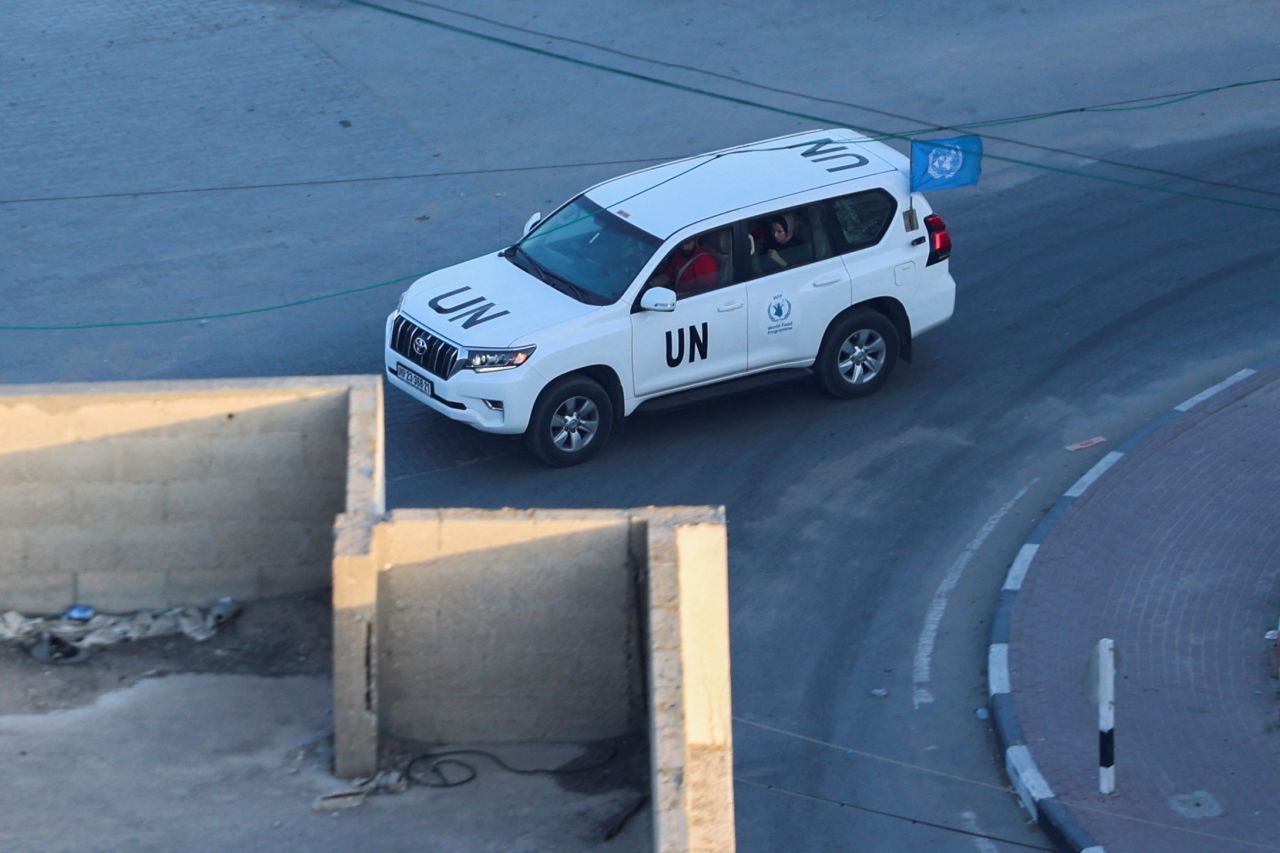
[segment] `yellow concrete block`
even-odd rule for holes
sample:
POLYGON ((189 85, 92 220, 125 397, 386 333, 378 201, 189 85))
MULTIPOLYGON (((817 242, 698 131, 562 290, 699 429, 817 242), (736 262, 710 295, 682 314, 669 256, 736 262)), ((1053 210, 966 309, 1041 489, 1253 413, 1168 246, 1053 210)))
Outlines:
POLYGON ((308 520, 330 525, 344 508, 346 482, 344 478, 325 478, 307 475, 309 471, 297 472, 302 476, 260 477, 255 482, 256 493, 252 501, 257 515, 262 519, 281 520, 308 520))
POLYGON ((209 606, 222 596, 229 596, 241 601, 250 601, 265 596, 258 571, 253 569, 242 569, 225 568, 209 571, 194 572, 182 570, 169 571, 165 574, 164 595, 167 606, 209 606))
POLYGON ((648 611, 648 642, 651 650, 678 650, 680 645, 680 620, 679 611, 675 605, 667 606, 651 606, 648 611))
POLYGON ((29 483, 14 485, 0 485, 0 529, 21 529, 54 525, 73 524, 78 520, 71 483, 29 483))
POLYGON ((74 602, 74 574, 59 572, 44 574, 32 572, 18 575, 5 575, 0 584, 0 611, 14 610, 27 615, 50 615, 59 613, 74 602))
POLYGON ((258 569, 258 586, 260 596, 267 597, 305 592, 330 586, 332 582, 330 571, 332 565, 327 562, 318 562, 307 565, 281 565, 262 567, 258 569))
POLYGON ((685 709, 686 731, 691 743, 728 745, 732 739, 730 672, 728 586, 727 581, 727 542, 723 525, 689 525, 677 528, 677 547, 679 551, 681 639, 685 686, 685 709))
POLYGON ((489 518, 468 518, 454 510, 442 512, 440 534, 440 551, 441 555, 486 551, 503 546, 526 546, 539 538, 533 519, 526 513, 505 512, 489 518))
POLYGON ((254 479, 265 476, 297 476, 304 471, 301 432, 284 433, 266 433, 249 436, 215 437, 211 439, 212 476, 224 480, 247 478, 254 479))
POLYGON ((99 524, 117 527, 158 524, 164 521, 166 487, 159 484, 119 483, 89 483, 77 484, 72 488, 77 518, 84 522, 92 520, 99 524))
POLYGON ((215 545, 215 527, 208 522, 188 522, 158 525, 145 525, 122 528, 118 534, 118 566, 125 571, 163 572, 174 566, 205 570, 214 569, 221 565, 215 545))
POLYGON ((345 430, 340 433, 316 432, 309 429, 302 433, 303 453, 303 464, 305 472, 315 477, 345 479, 347 471, 348 451, 348 443, 345 430))
POLYGON ((211 468, 210 438, 205 436, 160 437, 121 436, 109 440, 115 454, 115 477, 118 481, 137 483, 164 483, 176 480, 193 480, 209 477, 211 468))
POLYGON ((87 527, 72 525, 52 525, 27 530, 25 547, 27 570, 35 573, 64 572, 77 572, 86 570, 111 571, 118 566, 118 546, 111 536, 111 528, 87 527))
POLYGON ((167 572, 163 570, 150 571, 114 571, 108 572, 84 571, 76 573, 77 603, 90 605, 105 613, 128 613, 136 610, 162 608, 169 605, 167 594, 167 572))
POLYGON ((25 460, 31 453, 22 451, 10 452, 5 452, 3 434, 4 424, 0 421, 0 487, 23 484, 41 479, 39 470, 29 471, 25 460))
POLYGON ((72 423, 59 412, 47 411, 42 398, 26 399, 9 397, 0 399, 0 450, 7 452, 27 451, 64 444, 72 439, 72 423))
POLYGON ((442 524, 439 511, 426 510, 409 513, 398 511, 392 513, 390 520, 379 527, 379 553, 386 564, 393 565, 408 564, 436 557, 442 552, 440 544, 442 524))
MULTIPOLYGON (((54 484, 77 484, 95 482, 112 482, 115 478, 115 464, 113 448, 104 441, 90 442, 67 442, 38 450, 23 451, 13 454, 16 464, 23 469, 21 480, 54 484)), ((0 483, 8 482, 0 478, 0 483)))
POLYGON ((265 567, 296 564, 329 563, 332 546, 332 528, 328 525, 294 521, 277 521, 273 522, 227 522, 219 524, 214 532, 216 543, 215 565, 226 566, 265 567))
MULTIPOLYGON (((0 574, 9 574, 25 572, 28 568, 26 561, 26 533, 20 529, 5 529, 0 526, 0 574)), ((0 590, 3 590, 3 581, 0 581, 0 590)))
POLYGON ((261 499, 253 481, 212 479, 178 480, 164 486, 164 518, 171 523, 202 522, 211 524, 228 521, 258 522, 271 507, 261 499))

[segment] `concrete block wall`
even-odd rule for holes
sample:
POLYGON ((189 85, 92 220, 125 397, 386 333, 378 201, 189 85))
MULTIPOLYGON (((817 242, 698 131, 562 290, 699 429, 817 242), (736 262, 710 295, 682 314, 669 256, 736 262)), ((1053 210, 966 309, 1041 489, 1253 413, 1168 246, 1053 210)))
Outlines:
POLYGON ((664 853, 731 853, 735 848, 731 695, 726 527, 719 513, 655 510, 647 523, 645 571, 648 596, 648 662, 650 717, 651 785, 655 825, 655 849, 664 853))
POLYGON ((73 603, 88 603, 107 613, 206 602, 221 595, 249 599, 324 587, 330 582, 333 519, 348 508, 381 510, 381 384, 376 377, 334 377, 289 379, 0 387, 0 609, 52 614, 73 603))
POLYGON ((334 567, 335 772, 342 777, 364 776, 376 771, 380 735, 387 734, 433 743, 590 740, 644 729, 649 735, 655 850, 728 853, 734 846, 726 533, 722 511, 700 508, 550 511, 405 510, 384 517, 348 514, 337 521, 334 567))
POLYGON ((387 557, 379 572, 377 629, 381 728, 390 734, 423 742, 456 743, 471 741, 576 741, 622 736, 643 719, 635 570, 629 555, 630 522, 624 513, 604 513, 591 517, 560 517, 544 511, 492 513, 422 511, 396 512, 376 533, 378 549, 387 557))

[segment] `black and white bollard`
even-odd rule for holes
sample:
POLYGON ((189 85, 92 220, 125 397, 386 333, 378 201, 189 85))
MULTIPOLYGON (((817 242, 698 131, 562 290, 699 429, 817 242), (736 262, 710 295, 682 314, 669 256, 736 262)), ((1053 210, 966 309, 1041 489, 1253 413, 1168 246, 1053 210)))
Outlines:
POLYGON ((1115 790, 1115 741, 1114 736, 1115 714, 1115 645, 1113 639, 1103 639, 1098 642, 1096 653, 1098 682, 1097 688, 1099 731, 1099 789, 1101 794, 1112 794, 1115 790))

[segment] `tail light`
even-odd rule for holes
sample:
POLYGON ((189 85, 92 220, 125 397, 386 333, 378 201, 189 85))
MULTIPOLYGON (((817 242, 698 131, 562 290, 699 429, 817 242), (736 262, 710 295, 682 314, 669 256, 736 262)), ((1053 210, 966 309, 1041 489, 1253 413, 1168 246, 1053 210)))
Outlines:
POLYGON ((947 227, 941 217, 935 214, 924 217, 924 222, 929 234, 929 242, 930 250, 926 265, 931 265, 949 258, 952 246, 951 238, 947 227))

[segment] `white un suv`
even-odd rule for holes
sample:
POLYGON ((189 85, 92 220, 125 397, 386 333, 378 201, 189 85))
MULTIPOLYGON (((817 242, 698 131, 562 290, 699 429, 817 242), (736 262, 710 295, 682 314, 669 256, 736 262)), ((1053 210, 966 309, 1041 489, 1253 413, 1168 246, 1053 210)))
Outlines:
POLYGON ((603 182, 572 198, 546 218, 534 215, 519 242, 499 252, 428 274, 410 286, 387 321, 385 360, 390 383, 442 414, 487 432, 524 435, 528 448, 547 465, 562 466, 583 462, 602 448, 617 422, 649 400, 778 369, 811 368, 827 391, 841 397, 864 397, 883 385, 899 358, 910 359, 912 338, 952 317, 955 287, 947 266, 952 240, 921 194, 910 192, 908 159, 889 147, 840 128, 777 138, 660 165, 603 182))

